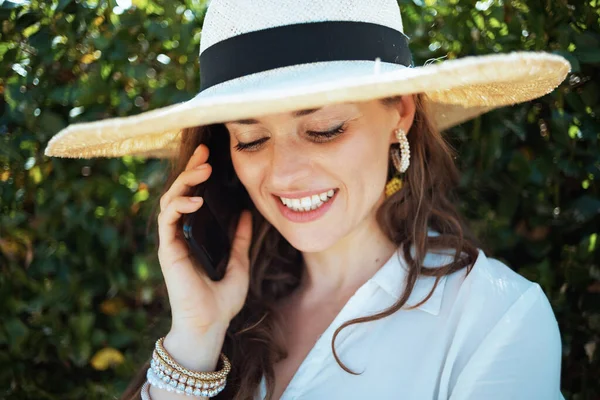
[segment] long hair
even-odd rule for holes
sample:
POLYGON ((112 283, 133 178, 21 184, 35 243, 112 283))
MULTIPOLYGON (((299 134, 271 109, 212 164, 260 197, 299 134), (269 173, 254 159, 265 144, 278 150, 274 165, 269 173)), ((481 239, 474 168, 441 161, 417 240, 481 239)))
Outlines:
MULTIPOLYGON (((408 267, 406 287, 398 301, 387 309, 376 314, 346 321, 335 331, 331 345, 333 354, 339 366, 349 373, 354 374, 338 357, 335 347, 335 340, 340 331, 350 325, 382 319, 396 312, 405 305, 420 275, 436 277, 435 285, 427 297, 411 308, 417 307, 427 301, 433 293, 441 277, 465 268, 468 275, 476 258, 481 245, 471 232, 455 205, 454 191, 458 185, 459 174, 453 160, 455 152, 434 125, 425 94, 414 94, 415 118, 410 130, 411 164, 403 177, 403 188, 386 199, 377 211, 376 218, 380 228, 388 238, 400 248, 408 267), (454 259, 448 265, 432 268, 423 266, 424 257, 429 251, 454 249, 454 259), (428 237, 428 228, 437 231, 440 235, 428 237), (414 248, 414 259, 410 252, 414 248)), ((300 283, 302 272, 302 255, 253 207, 253 233, 250 251, 250 287, 244 306, 231 322, 224 341, 223 352, 231 359, 232 367, 225 390, 218 395, 217 399, 249 400, 253 398, 264 375, 266 383, 268 400, 272 397, 274 386, 274 364, 287 356, 282 334, 281 323, 273 308, 279 299, 290 294, 300 283)), ((196 146, 204 142, 211 149, 215 147, 228 149, 229 137, 223 123, 186 129, 182 133, 182 139, 178 157, 172 162, 170 175, 163 191, 168 190, 173 182, 184 169, 196 146)), ((122 395, 121 400, 137 400, 150 362, 146 362, 122 395)), ((379 100, 387 107, 391 107, 401 98, 397 96, 379 100)), ((389 160, 388 179, 392 177, 394 166, 389 160)))

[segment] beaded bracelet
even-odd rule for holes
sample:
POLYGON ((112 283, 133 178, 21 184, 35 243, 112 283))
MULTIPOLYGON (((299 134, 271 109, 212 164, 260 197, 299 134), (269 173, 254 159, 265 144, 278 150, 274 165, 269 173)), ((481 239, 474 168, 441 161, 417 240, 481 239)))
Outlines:
MULTIPOLYGON (((222 391, 225 387, 225 383, 217 387, 212 388, 207 390, 203 390, 199 388, 194 388, 190 386, 186 386, 183 390, 181 384, 177 385, 176 387, 171 384, 166 383, 158 376, 154 372, 150 367, 146 374, 147 382, 151 385, 167 391, 185 395, 189 396, 200 397, 213 397, 222 391)), ((148 399, 142 399, 145 400, 151 400, 149 397, 149 390, 148 393, 148 399)))
POLYGON ((192 388, 205 389, 211 389, 226 384, 226 378, 223 378, 215 380, 207 380, 195 378, 175 370, 170 367, 154 351, 153 357, 150 363, 151 368, 157 376, 167 384, 185 391, 188 386, 192 388))
POLYGON ((150 383, 147 379, 146 381, 142 386, 140 394, 141 398, 141 400, 152 400, 150 396, 149 390, 150 388, 150 383))

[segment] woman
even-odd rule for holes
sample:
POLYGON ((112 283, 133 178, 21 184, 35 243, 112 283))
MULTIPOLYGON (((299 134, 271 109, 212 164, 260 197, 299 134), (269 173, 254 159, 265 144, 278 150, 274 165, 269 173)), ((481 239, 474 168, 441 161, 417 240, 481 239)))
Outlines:
POLYGON ((169 155, 179 145, 174 169, 160 202, 158 254, 172 309, 172 326, 123 398, 179 399, 187 396, 244 399, 559 399, 561 344, 556 320, 541 288, 485 254, 455 209, 451 195, 459 179, 452 152, 439 131, 499 106, 524 101, 546 94, 564 79, 570 65, 555 55, 523 53, 471 58, 414 69, 395 0, 351 1, 301 2, 212 0, 205 19, 201 45, 202 92, 190 102, 133 117, 75 125, 53 138, 45 154, 68 157, 120 156, 124 154, 169 155), (202 208, 205 200, 192 197, 194 186, 203 185, 216 172, 231 172, 252 201, 249 209, 240 215, 224 279, 213 282, 191 254, 181 232, 181 218, 202 208))

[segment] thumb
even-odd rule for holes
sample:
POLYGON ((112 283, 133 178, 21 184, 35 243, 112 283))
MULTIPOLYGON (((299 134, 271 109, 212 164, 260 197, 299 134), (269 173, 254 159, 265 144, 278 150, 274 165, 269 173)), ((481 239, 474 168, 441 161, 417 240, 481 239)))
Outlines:
POLYGON ((224 280, 231 278, 231 275, 236 275, 240 273, 248 274, 249 264, 249 252, 252 236, 252 219, 250 211, 244 210, 240 216, 232 244, 230 258, 224 278, 224 280))

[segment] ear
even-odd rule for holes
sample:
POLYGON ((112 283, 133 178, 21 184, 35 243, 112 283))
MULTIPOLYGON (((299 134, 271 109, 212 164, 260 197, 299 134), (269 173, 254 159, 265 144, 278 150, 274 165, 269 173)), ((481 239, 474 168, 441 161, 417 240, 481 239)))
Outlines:
POLYGON ((408 134, 413 123, 416 109, 414 95, 402 95, 399 100, 392 106, 395 111, 394 119, 395 123, 391 132, 390 133, 390 144, 393 144, 397 142, 395 135, 395 129, 403 129, 408 134))

